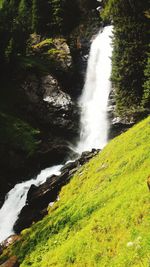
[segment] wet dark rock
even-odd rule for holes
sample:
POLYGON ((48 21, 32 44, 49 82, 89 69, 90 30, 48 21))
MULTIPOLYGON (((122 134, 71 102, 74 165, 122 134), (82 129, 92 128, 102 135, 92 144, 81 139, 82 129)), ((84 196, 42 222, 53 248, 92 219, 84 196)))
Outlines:
POLYGON ((100 149, 92 149, 92 151, 90 152, 86 151, 82 153, 81 157, 79 159, 80 164, 82 165, 88 161, 93 157, 96 155, 97 155, 98 152, 100 152, 100 149))
POLYGON ((126 131, 134 125, 134 123, 127 124, 119 122, 117 122, 115 123, 110 125, 109 132, 109 139, 112 139, 117 136, 126 131))
POLYGON ((73 175, 79 168, 82 165, 88 161, 97 154, 100 150, 95 150, 95 149, 90 152, 84 152, 77 160, 68 163, 61 168, 61 174, 58 176, 54 175, 48 178, 45 183, 44 183, 38 187, 32 185, 29 190, 27 197, 26 205, 24 206, 14 227, 15 232, 18 233, 25 228, 30 226, 32 223, 37 221, 43 218, 47 213, 47 206, 52 202, 56 201, 59 193, 62 187, 68 183, 73 175))
POLYGON ((32 119, 31 113, 34 114, 34 120, 36 119, 41 126, 48 128, 51 132, 56 130, 58 137, 59 129, 61 129, 69 135, 73 135, 77 132, 79 117, 78 107, 69 94, 63 91, 63 89, 59 83, 52 74, 49 74, 41 77, 35 74, 27 76, 25 81, 22 87, 24 91, 25 95, 28 99, 28 104, 24 106, 25 110, 32 119))

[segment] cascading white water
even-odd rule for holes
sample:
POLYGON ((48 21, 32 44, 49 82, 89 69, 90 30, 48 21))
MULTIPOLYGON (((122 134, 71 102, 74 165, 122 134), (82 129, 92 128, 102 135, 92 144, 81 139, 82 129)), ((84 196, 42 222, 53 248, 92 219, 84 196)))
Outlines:
POLYGON ((81 108, 81 124, 80 139, 77 145, 76 150, 78 153, 82 153, 84 151, 89 151, 93 148, 102 148, 107 144, 108 128, 107 111, 108 99, 111 88, 110 76, 111 74, 111 62, 112 48, 111 44, 112 26, 104 27, 103 33, 101 30, 92 43, 89 56, 85 83, 82 94, 79 100, 79 105, 81 108))
POLYGON ((14 233, 13 228, 14 225, 22 208, 23 208, 26 202, 27 194, 30 187, 33 184, 37 186, 41 184, 46 181, 46 178, 49 177, 54 174, 59 176, 60 172, 59 170, 60 170, 63 165, 58 165, 46 169, 42 171, 41 172, 37 177, 36 179, 32 179, 28 181, 17 184, 12 190, 10 190, 6 197, 4 204, 0 210, 0 242, 1 242, 14 233))
MULTIPOLYGON (((108 98, 111 86, 109 79, 111 71, 111 62, 110 58, 112 53, 111 40, 110 36, 112 32, 112 27, 110 26, 105 28, 103 32, 99 32, 99 33, 92 43, 89 57, 88 64, 85 86, 84 87, 83 93, 79 101, 82 110, 81 115, 81 130, 80 139, 75 149, 80 155, 84 151, 90 150, 93 148, 102 148, 106 144, 107 140, 108 125, 107 116, 107 106, 108 98)), ((36 179, 32 179, 26 182, 21 183, 16 185, 7 195, 4 203, 0 211, 0 242, 4 240, 13 233, 13 227, 23 206, 25 205, 28 191, 32 184, 37 185, 37 186, 45 182, 46 178, 54 174, 59 175, 62 165, 58 165, 50 168, 45 169, 38 175, 36 179)))

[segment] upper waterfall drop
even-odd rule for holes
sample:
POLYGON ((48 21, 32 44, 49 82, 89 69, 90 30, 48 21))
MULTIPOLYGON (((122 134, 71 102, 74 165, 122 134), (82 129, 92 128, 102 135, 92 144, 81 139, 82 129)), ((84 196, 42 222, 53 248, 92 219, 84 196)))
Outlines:
POLYGON ((111 76, 111 60, 112 52, 111 39, 113 26, 106 26, 102 32, 100 31, 92 43, 89 56, 86 77, 85 83, 82 94, 79 100, 79 107, 81 108, 80 135, 80 139, 76 147, 76 151, 80 154, 84 151, 89 151, 93 148, 102 148, 106 145, 108 136, 108 132, 109 126, 107 116, 107 111, 109 94, 111 89, 110 74, 111 76))

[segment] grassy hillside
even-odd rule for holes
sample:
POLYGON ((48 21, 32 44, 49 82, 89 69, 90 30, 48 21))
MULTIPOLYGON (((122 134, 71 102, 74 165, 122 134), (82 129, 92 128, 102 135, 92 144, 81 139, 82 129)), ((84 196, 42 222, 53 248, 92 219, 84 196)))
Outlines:
POLYGON ((125 133, 111 141, 102 152, 79 170, 68 185, 63 188, 60 195, 60 201, 55 204, 52 208, 49 208, 49 215, 39 222, 35 224, 29 229, 25 229, 22 233, 22 240, 17 243, 13 249, 13 253, 17 255, 21 263, 20 267, 25 267, 29 266, 36 267, 65 266, 90 267, 94 266, 107 267, 121 267, 150 266, 150 257, 149 252, 150 246, 149 221, 149 191, 147 185, 147 178, 150 174, 150 117, 149 117, 125 133))

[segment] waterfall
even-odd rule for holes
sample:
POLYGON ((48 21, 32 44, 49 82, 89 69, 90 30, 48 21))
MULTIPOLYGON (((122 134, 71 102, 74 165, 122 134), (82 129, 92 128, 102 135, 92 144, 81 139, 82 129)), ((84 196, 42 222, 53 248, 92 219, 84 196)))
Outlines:
POLYGON ((33 184, 37 186, 38 186, 46 181, 46 177, 47 178, 53 175, 53 174, 58 175, 60 174, 60 170, 63 165, 58 165, 51 167, 44 170, 35 178, 37 179, 32 179, 28 181, 17 184, 14 188, 10 190, 8 194, 6 196, 5 201, 1 209, 0 210, 0 242, 1 242, 11 235, 14 234, 13 227, 16 221, 21 210, 25 205, 28 191, 31 185, 33 184))
POLYGON ((108 128, 109 126, 107 117, 108 99, 111 87, 110 77, 111 73, 111 62, 112 48, 111 44, 112 26, 109 26, 104 28, 103 32, 100 31, 92 43, 89 56, 85 83, 82 94, 79 100, 79 105, 81 109, 81 122, 80 139, 77 145, 76 150, 79 154, 85 151, 89 151, 93 148, 102 148, 107 144, 108 128))
MULTIPOLYGON (((112 34, 112 27, 108 25, 103 31, 98 34, 92 43, 90 52, 89 57, 86 78, 85 84, 82 95, 79 100, 79 104, 81 108, 81 130, 80 139, 75 149, 80 155, 84 151, 90 150, 93 148, 103 148, 107 141, 108 126, 107 113, 107 108, 108 98, 111 86, 109 79, 111 71, 111 59, 110 59, 112 51, 110 34, 112 34)), ((7 238, 9 236, 14 233, 13 227, 23 206, 25 205, 28 191, 31 185, 33 184, 37 186, 41 184, 46 181, 46 178, 54 174, 59 176, 62 165, 58 165, 44 170, 34 179, 24 182, 17 184, 7 195, 4 203, 0 211, 0 242, 7 238)))

